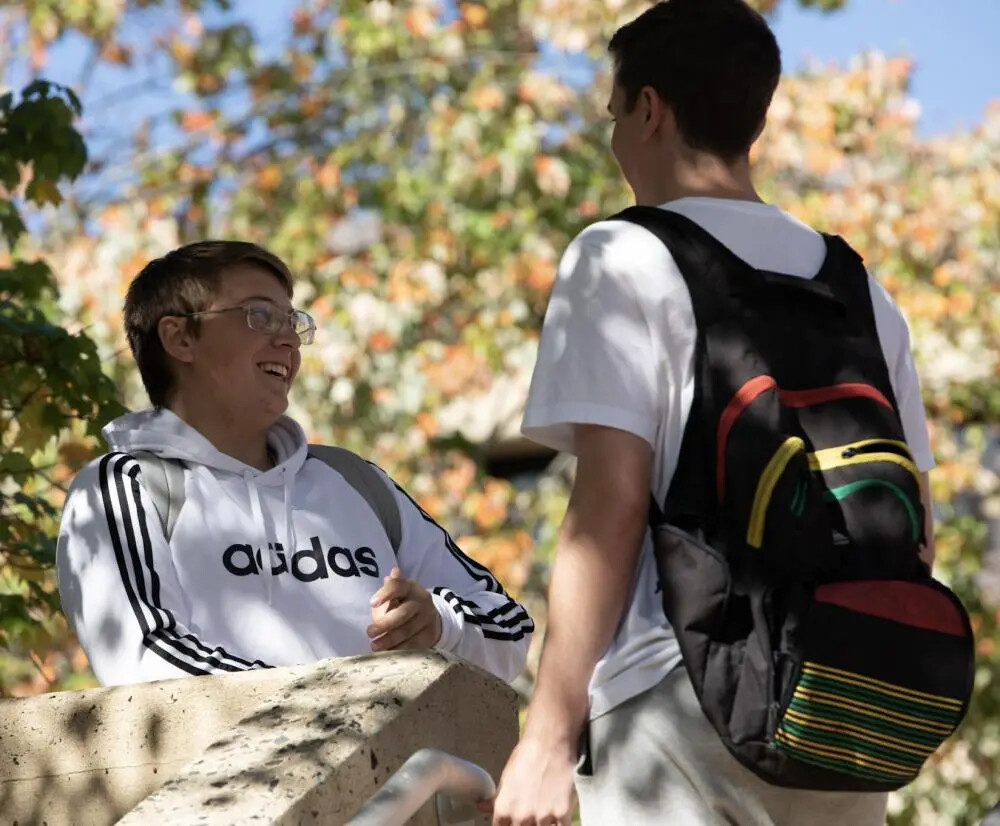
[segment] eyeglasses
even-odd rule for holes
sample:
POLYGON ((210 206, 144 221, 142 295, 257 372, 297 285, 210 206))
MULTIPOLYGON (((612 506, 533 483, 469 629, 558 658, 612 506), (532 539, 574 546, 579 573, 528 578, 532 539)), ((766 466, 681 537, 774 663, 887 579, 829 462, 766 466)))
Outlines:
POLYGON ((247 324, 253 330, 267 334, 278 334, 287 325, 296 333, 303 345, 313 344, 316 329, 315 320, 307 313, 297 309, 285 310, 269 302, 260 301, 229 307, 183 314, 170 314, 176 317, 187 318, 244 310, 247 324))

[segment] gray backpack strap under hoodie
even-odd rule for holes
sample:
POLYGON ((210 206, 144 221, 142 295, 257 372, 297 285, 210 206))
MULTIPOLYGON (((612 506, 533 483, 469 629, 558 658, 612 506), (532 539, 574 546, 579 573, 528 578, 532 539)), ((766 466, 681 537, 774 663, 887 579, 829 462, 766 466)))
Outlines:
POLYGON ((167 458, 145 451, 137 451, 130 454, 138 461, 146 490, 152 499, 157 512, 166 538, 169 543, 180 510, 185 500, 185 494, 183 464, 180 460, 167 458))
POLYGON ((398 553, 402 537, 401 517, 394 494, 386 482, 372 465, 360 456, 344 448, 325 445, 309 445, 308 455, 321 461, 340 473, 351 487, 361 495, 372 509, 381 523, 389 539, 394 552, 398 553))
MULTIPOLYGON (((376 470, 363 458, 344 448, 322 445, 309 445, 308 456, 320 460, 341 474, 350 486, 360 494, 375 513, 387 535, 394 552, 398 553, 402 537, 401 518, 394 494, 376 470)), ((170 541, 178 514, 185 501, 183 463, 178 460, 165 458, 145 451, 138 451, 131 454, 139 463, 146 489, 156 508, 166 539, 170 541)))

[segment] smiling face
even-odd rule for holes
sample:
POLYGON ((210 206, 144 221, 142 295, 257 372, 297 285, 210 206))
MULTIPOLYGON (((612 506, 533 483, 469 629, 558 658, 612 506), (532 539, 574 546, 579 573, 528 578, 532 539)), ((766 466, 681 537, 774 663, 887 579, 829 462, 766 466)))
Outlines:
MULTIPOLYGON (((288 404, 288 392, 301 364, 300 340, 290 325, 285 325, 276 333, 261 332, 250 328, 244 308, 225 312, 203 314, 198 317, 198 335, 189 337, 177 377, 176 394, 183 404, 209 410, 220 425, 232 426, 238 430, 269 428, 285 411, 288 404)), ((285 313, 292 309, 291 301, 279 279, 267 269, 249 263, 232 267, 224 273, 219 289, 206 311, 271 303, 285 313)))

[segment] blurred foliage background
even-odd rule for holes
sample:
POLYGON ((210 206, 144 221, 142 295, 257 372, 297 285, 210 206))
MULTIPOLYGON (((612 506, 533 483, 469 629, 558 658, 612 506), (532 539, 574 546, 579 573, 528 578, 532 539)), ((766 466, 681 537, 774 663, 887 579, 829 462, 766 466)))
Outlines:
MULTIPOLYGON (((250 0, 0 0, 0 70, 29 79, 22 89, 0 86, 0 651, 0 688, 5 697, 94 685, 86 660, 59 613, 51 565, 59 506, 74 472, 103 449, 97 431, 113 414, 148 404, 126 353, 119 315, 125 287, 148 258, 201 237, 238 237, 264 244, 285 258, 300 278, 296 301, 315 314, 321 331, 305 358, 291 408, 313 440, 345 444, 384 466, 523 600, 544 629, 544 586, 572 471, 570 462, 537 451, 516 436, 544 310, 562 248, 584 226, 627 205, 628 195, 608 148, 606 40, 618 25, 643 10, 636 0, 484 0, 456 3, 433 0, 298 0, 289 36, 261 36, 247 21, 250 0), (68 42, 84 57, 73 89, 44 82, 48 53, 68 42), (80 101, 97 74, 110 68, 119 82, 81 115, 80 101)), ((916 136, 910 60, 868 52, 847 64, 785 75, 754 158, 763 195, 816 227, 846 236, 910 318, 938 465, 931 475, 938 520, 938 576, 955 586, 974 616, 979 656, 976 697, 965 723, 914 784, 891 799, 893 824, 973 824, 1000 796, 1000 564, 990 554, 989 520, 1000 517, 997 424, 1000 413, 1000 166, 1000 106, 989 108, 975 128, 928 140, 916 136)), ((801 1, 835 13, 837 0, 801 1)), ((529 693, 534 661, 521 687, 529 693)))

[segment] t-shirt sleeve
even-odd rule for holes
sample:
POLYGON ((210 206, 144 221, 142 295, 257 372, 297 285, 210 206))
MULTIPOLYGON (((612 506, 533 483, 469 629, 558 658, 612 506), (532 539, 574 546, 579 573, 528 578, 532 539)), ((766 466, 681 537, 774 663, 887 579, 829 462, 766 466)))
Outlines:
POLYGON ((918 469, 923 472, 932 468, 935 464, 930 445, 925 409, 923 403, 919 378, 913 356, 908 324, 902 312, 885 289, 870 277, 870 289, 877 328, 898 405, 904 433, 918 469))
POLYGON ((659 419, 656 368, 657 361, 651 331, 629 274, 609 262, 608 244, 600 242, 601 234, 587 231, 566 249, 545 317, 522 428, 526 437, 557 450, 573 452, 574 424, 602 425, 633 433, 655 447, 659 419))

